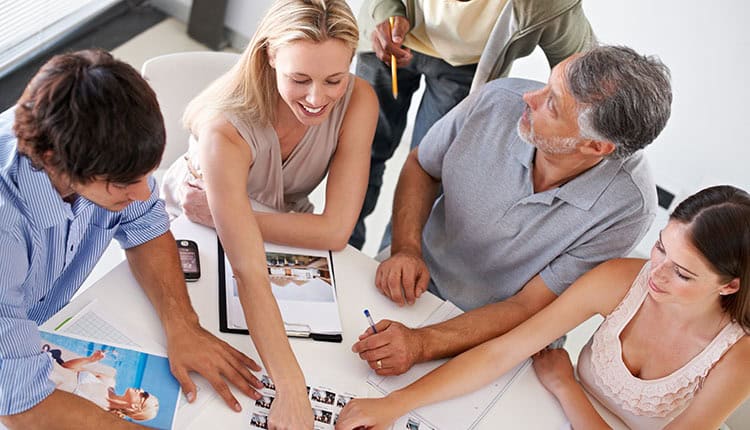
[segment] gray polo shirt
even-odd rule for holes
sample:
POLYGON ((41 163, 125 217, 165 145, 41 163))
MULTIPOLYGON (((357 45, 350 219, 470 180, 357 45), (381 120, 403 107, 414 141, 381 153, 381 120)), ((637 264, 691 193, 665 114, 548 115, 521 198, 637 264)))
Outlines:
POLYGON ((525 106, 522 95, 543 85, 539 82, 516 79, 498 79, 487 84, 464 100, 430 129, 419 146, 418 160, 428 174, 442 181, 443 193, 436 201, 423 232, 423 254, 431 275, 430 291, 453 302, 465 311, 514 296, 535 275, 540 274, 548 288, 559 295, 576 279, 602 261, 626 255, 642 238, 654 219, 657 201, 655 186, 641 151, 624 160, 607 159, 560 187, 537 193, 533 192, 532 170, 535 148, 520 139, 515 128, 525 106))

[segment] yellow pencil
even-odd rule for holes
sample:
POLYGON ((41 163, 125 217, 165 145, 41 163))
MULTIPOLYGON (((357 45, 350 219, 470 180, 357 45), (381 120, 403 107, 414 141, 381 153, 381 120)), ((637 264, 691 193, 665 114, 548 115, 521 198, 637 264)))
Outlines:
MULTIPOLYGON (((395 100, 398 96, 398 92, 397 71, 397 65, 395 56, 391 54, 391 63, 392 85, 392 93, 395 100)), ((394 17, 389 17, 390 31, 392 35, 394 24, 394 17)))

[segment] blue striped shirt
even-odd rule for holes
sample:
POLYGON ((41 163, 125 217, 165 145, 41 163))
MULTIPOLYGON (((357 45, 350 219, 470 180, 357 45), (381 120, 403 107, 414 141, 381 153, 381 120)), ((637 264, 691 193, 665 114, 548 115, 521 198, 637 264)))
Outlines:
POLYGON ((169 227, 168 219, 154 179, 148 178, 152 194, 146 202, 133 202, 120 212, 111 212, 81 197, 71 204, 65 202, 54 188, 47 174, 32 167, 28 158, 17 153, 16 138, 12 131, 13 113, 11 109, 0 116, 0 415, 10 415, 30 409, 49 395, 56 388, 48 378, 52 363, 45 353, 40 352, 41 339, 37 327, 66 305, 91 271, 112 239, 116 238, 125 249, 140 245, 165 233, 169 227))

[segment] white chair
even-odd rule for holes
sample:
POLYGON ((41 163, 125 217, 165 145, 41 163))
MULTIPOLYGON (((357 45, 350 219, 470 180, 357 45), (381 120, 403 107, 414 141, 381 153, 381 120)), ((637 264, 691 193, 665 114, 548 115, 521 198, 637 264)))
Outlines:
POLYGON ((189 132, 182 127, 181 118, 187 103, 210 83, 232 67, 238 60, 240 55, 235 53, 204 51, 167 54, 149 59, 143 65, 141 71, 142 76, 146 79, 156 94, 164 119, 166 131, 166 146, 159 170, 164 171, 182 154, 187 150, 189 132))

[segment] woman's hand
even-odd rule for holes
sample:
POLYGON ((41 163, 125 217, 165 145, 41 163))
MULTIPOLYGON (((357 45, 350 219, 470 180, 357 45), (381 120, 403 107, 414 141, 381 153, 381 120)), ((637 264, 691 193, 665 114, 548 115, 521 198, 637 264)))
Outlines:
POLYGON ((215 228, 214 222, 212 217, 203 183, 201 180, 184 181, 181 187, 182 201, 181 207, 187 218, 193 222, 201 224, 210 227, 215 228))
POLYGON ((568 352, 564 349, 544 349, 533 356, 533 366, 540 381, 546 389, 559 398, 561 391, 577 383, 574 376, 573 367, 568 352))
POLYGON ((277 385, 277 396, 273 401, 269 415, 268 425, 270 430, 305 429, 312 429, 314 424, 312 409, 304 383, 301 387, 295 387, 293 391, 280 393, 277 385))
POLYGON ((356 429, 361 427, 370 430, 383 430, 388 428, 400 415, 395 406, 389 397, 375 399, 353 399, 342 409, 335 427, 336 430, 349 430, 356 429))

